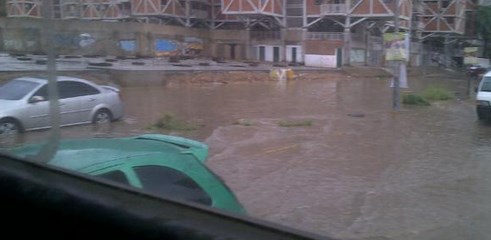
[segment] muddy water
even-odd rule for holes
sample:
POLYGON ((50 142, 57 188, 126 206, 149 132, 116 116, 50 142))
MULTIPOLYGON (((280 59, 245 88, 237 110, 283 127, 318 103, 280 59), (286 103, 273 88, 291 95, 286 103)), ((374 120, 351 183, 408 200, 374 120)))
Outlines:
MULTIPOLYGON (((408 81, 412 91, 422 89, 429 83, 445 85, 460 97, 454 100, 436 103, 429 107, 403 107, 397 114, 391 111, 392 94, 388 79, 327 78, 318 80, 289 81, 283 84, 277 82, 216 84, 170 84, 165 86, 131 87, 122 89, 127 114, 124 120, 102 130, 87 126, 63 129, 63 137, 103 135, 123 136, 156 131, 145 128, 167 113, 200 126, 198 131, 163 132, 194 138, 206 142, 210 147, 208 166, 225 179, 228 185, 232 188, 251 216, 324 235, 345 239, 491 239, 491 125, 477 122, 473 102, 465 98, 466 86, 464 81, 446 76, 430 76, 422 81, 415 78, 408 81), (302 125, 283 127, 278 123, 286 121, 302 125)), ((28 136, 40 136, 40 132, 28 136)))
MULTIPOLYGON (((207 165, 225 179, 252 216, 328 236, 351 239, 489 239, 491 219, 491 180, 489 176, 491 169, 491 126, 477 122, 472 101, 465 98, 434 104, 430 107, 403 107, 399 114, 391 111, 392 93, 387 79, 333 79, 328 77, 324 80, 308 81, 290 81, 282 85, 275 82, 197 85, 173 85, 162 88, 138 88, 126 89, 125 98, 138 100, 128 105, 130 116, 140 128, 152 123, 164 113, 171 113, 181 118, 201 123, 204 127, 199 131, 178 134, 196 138, 206 142, 212 150, 207 165), (287 127, 278 126, 281 121, 312 124, 309 126, 287 127)), ((422 81, 410 80, 411 90, 423 89, 428 83, 444 85, 464 98, 466 92, 464 80, 434 75, 422 81)))

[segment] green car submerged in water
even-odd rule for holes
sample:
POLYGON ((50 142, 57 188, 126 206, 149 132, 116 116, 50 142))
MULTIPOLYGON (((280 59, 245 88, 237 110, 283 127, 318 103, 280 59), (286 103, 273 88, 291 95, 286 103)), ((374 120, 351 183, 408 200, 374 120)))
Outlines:
MULTIPOLYGON (((246 214, 244 209, 234 194, 217 175, 204 165, 208 155, 208 146, 200 142, 185 138, 158 134, 147 134, 134 137, 116 138, 66 139, 60 142, 57 153, 47 164, 50 165, 83 173, 121 183, 144 190, 149 193, 167 198, 193 202, 232 212, 246 214)), ((41 144, 34 144, 11 149, 7 152, 13 155, 23 158, 27 158, 41 150, 41 144)))

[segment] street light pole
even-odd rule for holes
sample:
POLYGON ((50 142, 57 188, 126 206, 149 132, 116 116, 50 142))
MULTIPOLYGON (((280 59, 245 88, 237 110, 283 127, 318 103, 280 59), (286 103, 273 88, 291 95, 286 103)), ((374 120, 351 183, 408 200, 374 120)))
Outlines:
MULTIPOLYGON (((396 60, 395 62, 393 82, 393 110, 395 111, 399 111, 400 109, 400 81, 399 77, 400 73, 400 60, 396 60)), ((394 34, 398 34, 399 32, 399 1, 401 0, 395 0, 394 21, 394 34)))
POLYGON ((51 130, 49 138, 47 142, 40 150, 34 158, 40 160, 45 163, 52 159, 57 151, 60 137, 60 131, 59 127, 60 123, 60 109, 56 76, 55 49, 52 40, 55 32, 53 25, 53 0, 42 0, 41 6, 43 21, 41 37, 42 37, 42 49, 47 53, 47 73, 48 83, 49 105, 49 113, 51 126, 51 130))

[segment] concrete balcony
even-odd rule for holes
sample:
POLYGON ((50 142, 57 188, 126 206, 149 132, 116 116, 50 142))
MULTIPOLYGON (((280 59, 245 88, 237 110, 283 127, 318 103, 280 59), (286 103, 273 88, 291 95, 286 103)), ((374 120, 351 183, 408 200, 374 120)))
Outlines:
POLYGON ((281 38, 281 32, 277 31, 251 31, 250 34, 250 39, 253 40, 257 41, 272 40, 280 40, 281 38))
POLYGON ((347 8, 346 4, 321 4, 320 7, 320 14, 323 15, 343 15, 347 14, 347 8))

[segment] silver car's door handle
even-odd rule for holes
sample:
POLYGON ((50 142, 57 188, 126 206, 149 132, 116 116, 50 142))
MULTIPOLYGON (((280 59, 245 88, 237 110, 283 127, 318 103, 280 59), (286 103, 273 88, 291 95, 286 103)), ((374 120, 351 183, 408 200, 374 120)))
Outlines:
POLYGON ((91 98, 87 101, 92 102, 96 100, 97 99, 91 98))

